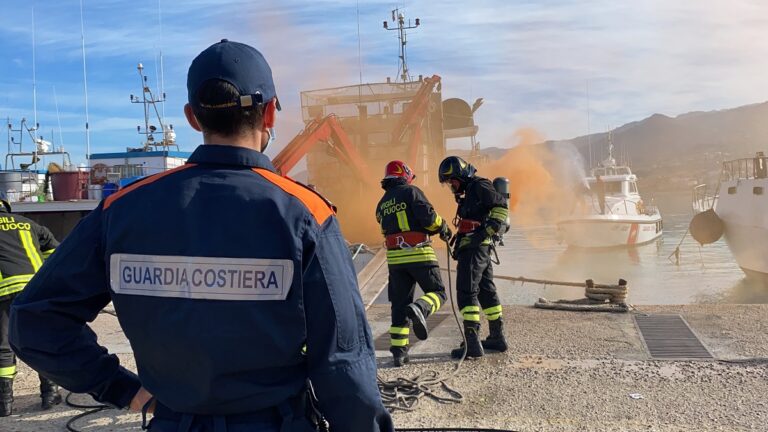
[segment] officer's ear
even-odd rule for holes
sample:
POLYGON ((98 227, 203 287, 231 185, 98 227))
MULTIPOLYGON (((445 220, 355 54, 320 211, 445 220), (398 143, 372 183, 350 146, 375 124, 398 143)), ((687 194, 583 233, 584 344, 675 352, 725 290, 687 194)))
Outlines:
POLYGON ((264 129, 269 129, 274 128, 276 116, 276 107, 277 99, 273 98, 269 103, 267 103, 264 109, 263 120, 263 125, 264 129))
POLYGON ((186 103, 184 107, 184 113, 191 127, 197 131, 202 133, 202 129, 198 121, 195 116, 190 104, 186 103))

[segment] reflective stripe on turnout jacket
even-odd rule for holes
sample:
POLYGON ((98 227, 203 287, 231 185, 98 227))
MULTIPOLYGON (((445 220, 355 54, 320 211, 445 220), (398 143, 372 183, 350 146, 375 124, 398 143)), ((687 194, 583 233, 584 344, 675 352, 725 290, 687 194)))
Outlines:
MULTIPOLYGON (((389 236, 405 232, 419 232, 428 235, 433 235, 439 232, 444 220, 434 209, 422 191, 414 185, 396 184, 387 188, 376 208, 376 218, 381 227, 382 234, 389 236)), ((410 266, 437 265, 437 257, 431 244, 419 247, 408 247, 391 249, 387 251, 387 259, 389 266, 410 266)))

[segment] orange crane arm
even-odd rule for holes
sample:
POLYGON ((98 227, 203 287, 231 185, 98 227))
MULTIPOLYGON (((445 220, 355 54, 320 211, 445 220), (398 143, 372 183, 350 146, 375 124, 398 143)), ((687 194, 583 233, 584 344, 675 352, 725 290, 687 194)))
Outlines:
POLYGON ((337 156, 349 166, 355 176, 363 182, 376 186, 369 177, 367 164, 361 156, 344 130, 335 115, 331 114, 321 119, 314 120, 306 126, 304 130, 291 140, 286 146, 272 161, 274 166, 281 175, 286 175, 319 141, 328 143, 337 156))
POLYGON ((418 146, 420 142, 421 134, 421 127, 427 114, 427 109, 429 105, 429 98, 434 88, 441 80, 440 76, 434 75, 431 77, 425 78, 423 83, 419 89, 393 131, 391 144, 394 146, 400 145, 407 132, 411 132, 409 145, 410 155, 410 162, 415 164, 418 154, 418 146))

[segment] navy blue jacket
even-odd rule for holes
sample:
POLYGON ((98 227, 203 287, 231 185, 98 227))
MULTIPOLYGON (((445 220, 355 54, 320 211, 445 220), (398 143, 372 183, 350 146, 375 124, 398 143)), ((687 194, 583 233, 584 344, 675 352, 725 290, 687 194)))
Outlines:
POLYGON ((68 390, 91 393, 98 401, 125 408, 141 384, 164 405, 177 412, 204 415, 235 415, 271 408, 300 393, 308 376, 312 380, 323 412, 335 431, 392 431, 391 418, 383 407, 377 387, 374 349, 351 258, 333 212, 322 198, 295 182, 277 175, 267 157, 255 151, 231 146, 204 145, 197 148, 185 166, 140 180, 106 199, 75 228, 12 305, 10 339, 13 348, 22 360, 68 390), (139 377, 120 366, 117 358, 99 345, 88 324, 110 300, 134 351, 139 377))

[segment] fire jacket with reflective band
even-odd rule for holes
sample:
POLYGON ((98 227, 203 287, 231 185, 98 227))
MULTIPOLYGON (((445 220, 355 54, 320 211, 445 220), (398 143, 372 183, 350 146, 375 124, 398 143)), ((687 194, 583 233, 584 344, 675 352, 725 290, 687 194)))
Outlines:
POLYGON ((185 166, 137 181, 106 199, 76 227, 14 303, 11 314, 11 345, 22 360, 68 390, 93 395, 97 400, 121 407, 127 406, 141 384, 165 406, 177 412, 202 415, 237 415, 273 408, 301 392, 308 376, 313 382, 321 409, 335 431, 392 431, 391 419, 383 406, 377 387, 374 350, 350 255, 336 218, 325 201, 312 191, 277 174, 266 156, 245 148, 205 144, 197 148, 185 166), (118 358, 99 345, 88 324, 110 300, 134 352, 139 377, 120 366, 118 358))
POLYGON ((22 291, 38 270, 42 267, 43 263, 59 244, 48 229, 23 216, 6 212, 4 206, 0 206, 0 301, 4 300, 16 293, 22 291))
MULTIPOLYGON (((468 183, 466 187, 464 197, 460 200, 457 212, 458 218, 473 220, 480 222, 480 227, 471 235, 480 235, 484 237, 482 244, 489 244, 492 236, 501 230, 505 224, 508 216, 508 206, 504 197, 496 191, 491 182, 487 179, 480 177, 473 177, 468 183)), ((465 235, 459 234, 459 248, 462 244, 461 238, 465 235)))
MULTIPOLYGON (((431 235, 439 233, 444 221, 434 209, 422 191, 416 186, 394 181, 385 183, 385 193, 376 207, 376 218, 380 225, 382 232, 385 236, 404 232, 419 232, 431 235)), ((432 246, 428 245, 421 247, 387 250, 388 266, 409 266, 438 265, 437 257, 432 246)))

